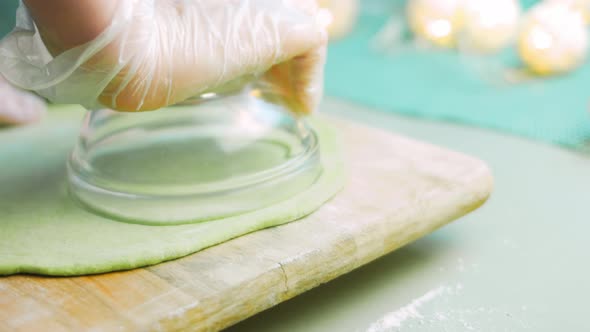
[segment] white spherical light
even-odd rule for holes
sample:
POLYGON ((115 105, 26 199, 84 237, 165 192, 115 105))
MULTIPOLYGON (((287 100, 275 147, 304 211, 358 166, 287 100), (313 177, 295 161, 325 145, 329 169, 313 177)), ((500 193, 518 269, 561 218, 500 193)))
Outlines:
POLYGON ((579 11, 583 18, 586 24, 590 24, 590 0, 545 0, 546 2, 553 3, 557 3, 562 5, 566 5, 570 6, 573 10, 578 11, 579 11))
POLYGON ((416 36, 429 42, 442 47, 452 47, 456 45, 457 40, 457 36, 462 26, 461 7, 462 0, 409 0, 407 7, 407 17, 410 28, 416 36))
POLYGON ((359 9, 358 0, 319 0, 319 5, 324 8, 329 9, 333 16, 333 20, 327 28, 331 39, 342 37, 351 31, 357 19, 359 9))
POLYGON ((544 75, 565 72, 575 68, 585 60, 588 47, 588 33, 582 14, 565 3, 552 1, 536 5, 527 16, 521 29, 518 41, 518 51, 524 63, 535 73, 544 75))
POLYGON ((489 52, 496 51, 508 45, 515 37, 518 31, 518 26, 521 14, 521 8, 518 0, 465 0, 463 13, 464 17, 464 25, 461 36, 462 40, 467 47, 478 51, 489 52))

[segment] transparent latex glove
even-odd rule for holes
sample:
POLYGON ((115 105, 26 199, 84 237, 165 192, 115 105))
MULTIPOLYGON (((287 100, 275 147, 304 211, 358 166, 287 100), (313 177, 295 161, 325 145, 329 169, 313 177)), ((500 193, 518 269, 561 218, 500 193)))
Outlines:
POLYGON ((7 82, 0 76, 0 126, 5 124, 14 125, 30 123, 38 120, 45 114, 46 110, 45 102, 38 97, 30 93, 17 89, 7 82))
MULTIPOLYGON (((157 109, 209 91, 213 91, 244 77, 254 75, 277 93, 281 93, 294 110, 304 113, 312 112, 316 108, 323 93, 323 71, 329 14, 319 9, 315 0, 107 0, 92 4, 99 7, 91 22, 78 19, 81 27, 78 34, 75 26, 63 27, 76 21, 71 12, 64 18, 40 19, 31 5, 30 12, 22 4, 17 13, 17 28, 0 43, 0 72, 12 83, 24 89, 33 90, 53 102, 81 104, 89 109, 110 108, 122 111, 140 111, 157 109), (105 17, 105 22, 102 28, 100 20, 105 17)), ((66 13, 74 11, 69 6, 64 8, 66 13)))

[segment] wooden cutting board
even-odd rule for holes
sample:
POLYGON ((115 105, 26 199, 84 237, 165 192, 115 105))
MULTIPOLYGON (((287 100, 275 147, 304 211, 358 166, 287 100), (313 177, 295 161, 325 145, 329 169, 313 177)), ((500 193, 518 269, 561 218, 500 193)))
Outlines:
POLYGON ((221 329, 348 272, 425 235, 480 206, 488 197, 492 188, 492 178, 485 164, 470 157, 366 127, 331 118, 339 131, 349 169, 349 180, 345 189, 315 213, 300 221, 254 233, 202 251, 187 257, 155 266, 124 272, 73 278, 54 278, 31 276, 13 276, 0 278, 0 331, 7 331, 208 331, 221 329))

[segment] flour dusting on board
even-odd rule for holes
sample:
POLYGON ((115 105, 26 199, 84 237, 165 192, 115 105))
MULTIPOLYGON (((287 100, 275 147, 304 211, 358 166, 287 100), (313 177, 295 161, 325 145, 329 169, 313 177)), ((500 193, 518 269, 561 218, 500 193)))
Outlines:
POLYGON ((403 322, 411 318, 421 318, 423 317, 418 310, 422 305, 431 301, 445 292, 447 287, 440 286, 429 291, 423 295, 409 303, 409 304, 392 312, 387 314, 382 318, 370 326, 367 330, 367 332, 379 332, 388 330, 396 327, 400 327, 403 322))
POLYGON ((436 331, 462 332, 476 331, 481 332, 496 331, 529 330, 533 328, 531 324, 523 319, 523 314, 527 309, 527 305, 513 306, 481 306, 482 301, 476 301, 475 306, 465 303, 457 305, 470 293, 465 293, 465 287, 461 282, 456 284, 439 286, 430 290, 401 307, 386 314, 367 328, 366 332, 436 331))

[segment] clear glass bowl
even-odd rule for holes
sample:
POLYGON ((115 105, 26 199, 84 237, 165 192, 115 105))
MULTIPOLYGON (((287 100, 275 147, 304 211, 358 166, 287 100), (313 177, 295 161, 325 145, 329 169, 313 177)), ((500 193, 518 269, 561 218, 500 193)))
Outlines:
POLYGON ((315 182, 322 171, 317 136, 304 119, 295 117, 277 97, 263 94, 251 84, 236 91, 228 93, 207 93, 185 103, 154 112, 134 113, 123 113, 106 110, 90 111, 84 120, 79 141, 72 154, 68 164, 68 175, 71 192, 76 199, 92 211, 122 221, 146 224, 179 224, 217 219, 263 208, 289 198, 305 190, 315 182))

